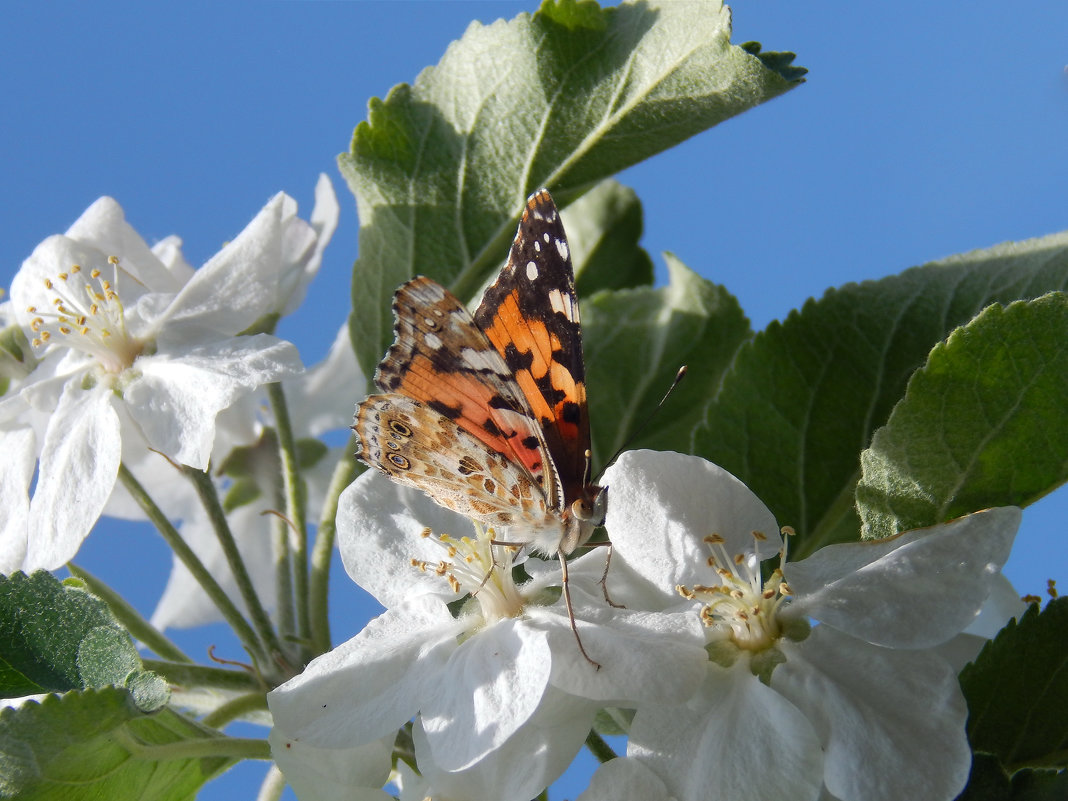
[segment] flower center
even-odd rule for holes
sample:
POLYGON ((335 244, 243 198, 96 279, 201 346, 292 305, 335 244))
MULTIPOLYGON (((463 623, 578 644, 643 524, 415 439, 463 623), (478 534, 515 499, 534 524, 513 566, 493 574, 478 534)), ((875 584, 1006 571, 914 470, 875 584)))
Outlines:
POLYGON ((503 618, 520 616, 526 603, 513 579, 511 570, 517 551, 516 547, 493 544, 492 529, 485 529, 476 522, 476 537, 455 538, 448 534, 436 535, 428 528, 423 529, 422 536, 433 540, 446 550, 447 558, 435 563, 412 559, 412 565, 426 572, 432 572, 446 579, 454 592, 468 594, 478 602, 482 617, 488 623, 503 618))
MULTIPOLYGON (((49 345, 64 345, 90 355, 108 372, 116 374, 131 366, 143 348, 143 343, 128 334, 125 324, 124 308, 117 292, 98 268, 92 268, 86 273, 80 265, 73 265, 69 271, 60 273, 54 279, 45 279, 44 283, 52 296, 50 309, 27 308, 30 314, 38 315, 30 322, 34 336, 32 345, 39 349, 49 345)), ((117 257, 111 256, 108 262, 119 270, 117 257)))
MULTIPOLYGON (((675 589, 686 599, 705 601, 700 613, 704 626, 715 629, 719 639, 726 639, 739 649, 753 653, 765 651, 774 647, 784 633, 778 614, 781 607, 787 602, 791 592, 784 579, 781 565, 786 559, 786 545, 779 553, 780 565, 771 574, 767 581, 762 581, 759 561, 755 551, 730 556, 724 546, 725 540, 717 533, 704 538, 712 551, 707 563, 716 573, 721 583, 714 585, 697 585, 692 588, 680 586, 675 589)), ((754 539, 761 542, 766 538, 761 532, 753 532, 754 539)), ((793 530, 783 527, 784 543, 793 530)))

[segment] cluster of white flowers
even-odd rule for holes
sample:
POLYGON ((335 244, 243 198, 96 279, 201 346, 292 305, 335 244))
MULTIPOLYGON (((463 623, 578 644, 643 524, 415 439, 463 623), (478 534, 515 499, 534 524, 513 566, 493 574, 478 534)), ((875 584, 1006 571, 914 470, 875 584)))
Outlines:
MULTIPOLYGON (((609 719, 628 735, 626 753, 603 763, 581 801, 828 799, 871 801, 954 798, 968 779, 970 756, 957 668, 978 651, 985 619, 997 626, 1020 609, 1001 575, 1021 516, 1017 508, 990 509, 889 540, 827 546, 801 561, 787 561, 788 544, 769 510, 737 479, 705 459, 640 450, 624 454, 603 478, 611 492, 606 525, 613 549, 597 548, 569 563, 571 610, 561 595, 559 566, 495 541, 493 534, 371 470, 340 495, 337 538, 348 574, 386 609, 354 638, 317 659, 267 697, 275 726, 269 738, 279 767, 302 799, 386 799, 389 781, 403 799, 528 801, 561 776, 600 720, 609 719)), ((98 200, 67 232, 44 241, 18 272, 0 316, 25 330, 30 352, 4 363, 9 386, 0 403, 0 572, 58 568, 71 559, 101 514, 143 518, 144 512, 117 479, 123 469, 149 490, 212 575, 241 604, 211 522, 192 485, 174 481, 176 465, 203 470, 240 447, 254 446, 272 422, 259 393, 266 383, 284 382, 298 438, 347 424, 362 381, 344 328, 323 364, 305 372, 294 346, 267 332, 300 302, 337 223, 338 207, 330 182, 322 178, 310 223, 297 218, 295 201, 279 193, 236 238, 197 271, 185 263, 175 237, 150 246, 136 234, 113 199, 98 200)), ((261 544, 259 515, 278 501, 267 496, 231 512, 229 523, 260 595, 270 598, 274 555, 261 544)), ((152 621, 159 627, 203 623, 218 614, 178 561, 152 621)), ((304 473, 314 503, 327 481, 313 469, 304 473)))
MULTIPOLYGON (((297 202, 282 192, 271 199, 249 224, 202 267, 194 270, 182 256, 180 239, 171 236, 150 247, 126 220, 122 209, 113 198, 100 198, 62 235, 51 236, 37 247, 13 279, 9 299, 0 308, 0 321, 21 327, 29 343, 21 361, 5 360, 8 389, 0 401, 0 561, 0 573, 58 568, 70 560, 102 513, 141 520, 145 514, 116 482, 122 462, 151 493, 169 519, 181 521, 182 536, 240 605, 241 601, 192 487, 176 479, 176 464, 203 470, 238 447, 255 443, 270 420, 258 391, 269 382, 283 381, 302 435, 347 425, 351 414, 349 388, 362 382, 344 327, 324 363, 305 372, 294 345, 263 331, 299 305, 338 223, 339 207, 331 182, 324 174, 318 181, 310 223, 297 217, 297 202), (346 391, 321 392, 326 384, 346 391)), ((192 625, 218 619, 218 613, 178 561, 153 621, 159 625, 192 625)), ((273 499, 243 508, 230 522, 261 591, 272 578, 270 549, 263 548, 256 517, 273 499)))
MULTIPOLYGON (((582 800, 734 799, 952 799, 964 785, 970 766, 965 704, 945 649, 957 645, 989 599, 1006 598, 999 570, 1007 558, 1021 514, 1014 508, 993 509, 886 541, 828 546, 807 559, 760 572, 763 559, 782 559, 785 547, 772 514, 739 480, 707 461, 678 453, 628 452, 604 476, 612 494, 606 526, 614 548, 607 586, 619 609, 607 603, 599 586, 606 556, 598 549, 574 561, 569 570, 578 633, 600 669, 581 657, 558 591, 559 568, 532 557, 521 562, 529 581, 515 583, 512 555, 466 521, 374 473, 362 475, 343 495, 337 521, 345 567, 387 610, 352 640, 315 660, 297 677, 269 694, 276 746, 284 743, 304 785, 297 790, 305 798, 376 795, 384 766, 373 745, 411 720, 414 763, 394 775, 405 799, 526 801, 556 779, 580 749, 599 709, 632 710, 626 756, 606 762, 582 800)), ((1003 621, 1018 609, 1001 603, 987 612, 1003 621)))

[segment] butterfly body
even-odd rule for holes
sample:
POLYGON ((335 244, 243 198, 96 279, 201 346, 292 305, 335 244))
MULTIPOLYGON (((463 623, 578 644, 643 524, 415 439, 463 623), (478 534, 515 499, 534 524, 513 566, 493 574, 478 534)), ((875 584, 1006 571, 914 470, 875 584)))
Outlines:
POLYGON ((506 264, 473 315, 446 288, 422 276, 401 285, 394 298, 395 340, 376 371, 375 382, 383 394, 371 395, 357 407, 354 429, 359 439, 357 457, 401 483, 420 489, 441 505, 493 527, 496 540, 527 544, 549 555, 572 553, 603 523, 608 491, 588 481, 590 436, 578 306, 569 249, 556 206, 544 189, 529 198, 506 264))

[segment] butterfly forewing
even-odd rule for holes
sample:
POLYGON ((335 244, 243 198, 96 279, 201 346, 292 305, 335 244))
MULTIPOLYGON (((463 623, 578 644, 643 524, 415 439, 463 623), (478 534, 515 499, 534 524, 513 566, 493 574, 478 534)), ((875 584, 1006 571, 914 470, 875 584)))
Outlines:
POLYGON ((562 479, 568 502, 583 495, 587 450, 590 446, 590 431, 587 410, 579 312, 569 248, 557 208, 548 192, 542 189, 529 198, 507 261, 496 282, 488 288, 473 319, 503 358, 539 424, 550 455, 562 479))
MULTIPOLYGON (((448 291, 430 279, 418 277, 401 286, 396 292, 393 307, 396 318, 395 341, 376 371, 375 384, 385 392, 402 394, 421 402, 466 430, 492 450, 509 456, 524 466, 538 482, 545 482, 547 456, 540 432, 524 397, 504 360, 477 326, 464 305, 448 291)), ((549 469, 549 485, 554 483, 549 469)))

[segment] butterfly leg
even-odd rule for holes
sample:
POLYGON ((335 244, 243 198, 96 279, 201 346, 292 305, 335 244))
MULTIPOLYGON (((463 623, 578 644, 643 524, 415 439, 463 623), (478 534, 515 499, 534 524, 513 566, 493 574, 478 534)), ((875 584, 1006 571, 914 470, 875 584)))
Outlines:
POLYGON ((562 588, 570 624, 580 651, 586 660, 598 670, 600 669, 601 665, 590 657, 583 645, 578 631, 573 609, 569 585, 567 564, 565 554, 561 550, 558 555, 560 561, 562 573, 562 588))
POLYGON ((607 549, 605 566, 600 583, 605 601, 613 608, 625 608, 625 605, 614 602, 610 597, 607 586, 607 580, 613 548, 611 542, 606 542, 607 549))
POLYGON ((507 543, 490 539, 490 551, 491 565, 482 580, 473 592, 470 593, 471 598, 475 597, 487 583, 493 575, 495 570, 506 567, 497 562, 494 547, 503 547, 513 552, 513 562, 514 560, 514 554, 520 546, 516 544, 507 543))
POLYGON ((605 601, 612 607, 621 609, 626 608, 625 605, 614 602, 610 596, 607 587, 607 579, 609 572, 611 558, 613 551, 612 543, 608 541, 599 541, 597 542, 588 542, 581 546, 586 548, 603 547, 607 548, 605 568, 599 583, 601 587, 605 601))

